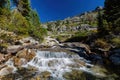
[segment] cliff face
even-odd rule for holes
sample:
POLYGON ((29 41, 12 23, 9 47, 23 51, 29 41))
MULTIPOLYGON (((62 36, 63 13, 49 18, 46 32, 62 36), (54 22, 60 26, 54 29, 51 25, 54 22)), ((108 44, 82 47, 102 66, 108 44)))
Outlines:
POLYGON ((46 22, 48 23, 43 24, 43 27, 47 28, 49 32, 50 31, 55 32, 60 32, 73 31, 88 30, 94 30, 95 29, 96 31, 97 23, 97 18, 98 12, 96 11, 92 11, 90 12, 86 12, 82 14, 72 17, 69 17, 63 20, 56 21, 50 22, 46 22))

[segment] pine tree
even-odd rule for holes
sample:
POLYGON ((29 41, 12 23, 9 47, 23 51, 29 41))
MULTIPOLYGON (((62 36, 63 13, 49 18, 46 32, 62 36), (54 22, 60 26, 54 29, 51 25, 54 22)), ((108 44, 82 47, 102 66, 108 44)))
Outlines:
POLYGON ((17 6, 19 1, 20 0, 12 0, 13 4, 17 6))
POLYGON ((18 5, 18 9, 22 14, 23 16, 28 17, 29 17, 29 14, 31 10, 30 3, 30 1, 28 0, 20 0, 18 5))
POLYGON ((30 4, 30 0, 13 0, 14 4, 18 7, 17 8, 22 15, 27 18, 30 16, 31 8, 30 4))
POLYGON ((103 16, 101 12, 102 9, 99 7, 97 7, 98 15, 97 20, 98 18, 98 35, 104 34, 104 30, 103 21, 103 16))
POLYGON ((10 11, 10 0, 0 0, 0 15, 8 15, 10 11))
POLYGON ((30 19, 29 19, 32 25, 36 26, 37 27, 41 26, 40 25, 40 20, 38 14, 36 10, 31 10, 30 15, 30 19))
POLYGON ((106 0, 105 3, 105 17, 108 22, 112 24, 112 29, 111 30, 115 33, 120 33, 120 1, 118 0, 106 0))

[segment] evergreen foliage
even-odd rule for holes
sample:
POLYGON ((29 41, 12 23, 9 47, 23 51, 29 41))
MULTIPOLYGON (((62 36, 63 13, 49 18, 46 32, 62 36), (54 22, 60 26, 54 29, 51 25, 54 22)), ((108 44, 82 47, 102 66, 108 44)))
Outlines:
POLYGON ((31 9, 29 0, 19 0, 18 9, 24 17, 29 17, 30 15, 30 13, 31 9))
POLYGON ((38 11, 32 10, 30 12, 30 18, 29 16, 30 19, 29 20, 31 24, 37 27, 41 26, 40 25, 40 21, 38 20, 40 20, 38 15, 37 12, 38 11))
POLYGON ((13 0, 13 2, 16 6, 17 8, 11 11, 10 8, 10 0, 0 0, 0 29, 1 29, 13 32, 18 35, 25 36, 32 36, 39 40, 42 39, 43 39, 43 38, 47 33, 47 31, 46 30, 42 28, 39 18, 39 17, 36 11, 31 9, 30 2, 29 0, 13 0))
POLYGON ((29 17, 30 15, 31 8, 30 4, 30 0, 13 0, 14 4, 18 7, 17 8, 24 17, 29 17))
POLYGON ((111 26, 112 23, 112 27, 111 30, 113 33, 118 34, 120 33, 120 1, 118 0, 105 0, 105 17, 107 21, 108 21, 110 26, 111 26))
POLYGON ((0 0, 0 15, 7 15, 5 16, 9 15, 10 11, 10 0, 0 0))
POLYGON ((103 20, 103 16, 101 12, 101 10, 98 6, 98 34, 101 35, 99 34, 104 34, 103 31, 104 31, 103 20))

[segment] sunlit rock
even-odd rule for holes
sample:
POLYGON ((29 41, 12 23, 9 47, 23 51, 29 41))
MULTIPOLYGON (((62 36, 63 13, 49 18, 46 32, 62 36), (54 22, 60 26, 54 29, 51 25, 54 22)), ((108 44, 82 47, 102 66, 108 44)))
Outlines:
POLYGON ((14 69, 13 67, 6 67, 0 70, 0 76, 2 76, 12 73, 14 69))
POLYGON ((7 53, 16 53, 24 48, 20 45, 11 45, 13 46, 8 46, 7 51, 7 53))

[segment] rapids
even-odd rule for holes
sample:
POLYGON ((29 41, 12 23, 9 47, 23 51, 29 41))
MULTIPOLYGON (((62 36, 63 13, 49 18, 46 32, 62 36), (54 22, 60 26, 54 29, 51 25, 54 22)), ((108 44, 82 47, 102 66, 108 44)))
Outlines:
MULTIPOLYGON (((8 67, 12 67, 13 70, 11 74, 4 76, 5 80, 9 78, 11 78, 13 80, 67 80, 66 75, 68 79, 68 77, 73 77, 71 78, 77 77, 79 78, 81 76, 81 72, 85 73, 85 74, 87 73, 86 77, 88 75, 88 79, 92 80, 89 76, 89 75, 96 76, 94 77, 98 76, 99 77, 97 78, 102 77, 102 78, 106 76, 106 75, 103 73, 107 71, 102 68, 100 68, 95 65, 91 64, 91 61, 87 60, 82 57, 78 56, 80 55, 76 53, 71 53, 62 51, 60 52, 48 50, 49 51, 42 51, 38 50, 35 54, 37 55, 30 61, 23 65, 20 66, 22 67, 15 67, 12 58, 7 61, 6 64, 8 67), (73 74, 70 76, 69 76, 69 74, 73 74), (77 75, 79 76, 76 76, 77 75)), ((70 79, 72 78, 69 79, 68 80, 72 80, 70 79)))
POLYGON ((38 69, 39 71, 39 73, 47 71, 51 73, 52 80, 66 80, 63 78, 63 74, 66 72, 69 72, 73 70, 73 69, 78 70, 86 71, 87 72, 92 73, 92 71, 88 68, 86 67, 88 66, 92 66, 90 67, 94 66, 88 63, 90 61, 88 61, 76 54, 72 54, 72 55, 68 53, 62 52, 58 52, 42 51, 37 51, 36 56, 29 62, 27 62, 29 63, 23 66, 25 67, 32 66, 38 69))

